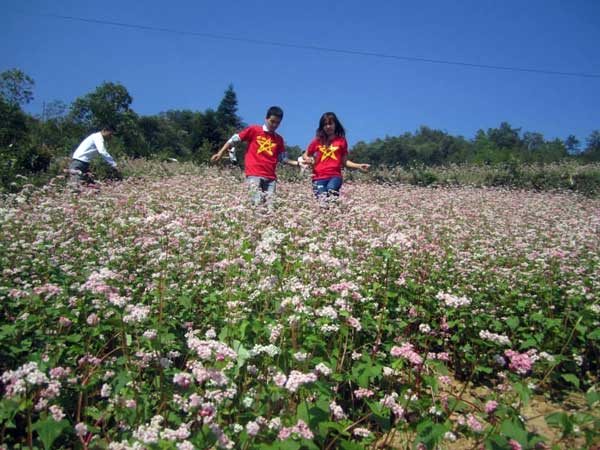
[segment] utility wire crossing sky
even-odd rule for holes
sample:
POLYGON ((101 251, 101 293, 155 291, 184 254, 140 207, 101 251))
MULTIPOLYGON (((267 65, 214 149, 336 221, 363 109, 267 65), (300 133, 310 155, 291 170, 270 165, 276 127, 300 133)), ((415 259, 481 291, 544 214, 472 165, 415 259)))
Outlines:
POLYGON ((140 30, 170 33, 215 39, 237 41, 256 44, 328 52, 383 58, 395 59, 409 61, 453 65, 486 69, 536 73, 548 75, 555 75, 596 78, 600 78, 600 74, 593 74, 578 72, 566 72, 547 70, 539 68, 532 68, 501 66, 435 59, 401 55, 395 55, 373 52, 360 51, 347 49, 332 48, 308 45, 270 41, 223 35, 165 28, 155 27, 129 23, 124 23, 102 20, 81 17, 67 16, 51 14, 36 14, 40 17, 44 17, 76 21, 95 24, 116 26, 121 27, 140 30))
POLYGON ((286 114, 279 130, 289 145, 306 146, 313 136, 321 113, 334 110, 346 128, 349 145, 416 131, 422 125, 471 139, 479 129, 496 128, 504 121, 523 131, 541 132, 547 140, 575 135, 583 144, 592 131, 600 129, 596 103, 600 95, 600 59, 596 44, 600 41, 600 2, 547 0, 465 1, 453 4, 439 0, 424 0, 417 5, 400 2, 348 0, 344 3, 308 0, 291 4, 259 1, 201 2, 186 0, 172 0, 168 6, 155 0, 140 3, 111 0, 84 2, 68 0, 50 4, 41 0, 30 0, 25 4, 8 0, 0 21, 3 71, 16 66, 35 79, 34 100, 27 108, 30 113, 40 114, 44 104, 58 99, 69 104, 106 81, 122 83, 134 98, 132 107, 139 115, 152 115, 172 109, 202 111, 217 107, 228 85, 232 83, 238 98, 239 114, 246 123, 261 123, 268 106, 281 105, 286 114))

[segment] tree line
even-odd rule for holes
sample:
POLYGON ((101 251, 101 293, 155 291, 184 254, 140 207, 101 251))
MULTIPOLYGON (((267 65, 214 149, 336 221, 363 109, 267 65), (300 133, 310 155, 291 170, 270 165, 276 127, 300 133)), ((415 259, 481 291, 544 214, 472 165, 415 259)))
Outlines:
MULTIPOLYGON (((11 69, 0 73, 0 191, 18 189, 20 178, 43 173, 59 173, 66 160, 83 137, 107 124, 115 125, 117 133, 110 146, 111 154, 116 157, 125 156, 151 159, 189 161, 200 164, 207 163, 211 155, 232 133, 246 125, 238 114, 237 96, 232 85, 227 88, 217 108, 202 111, 182 110, 168 110, 155 115, 141 116, 131 108, 133 98, 121 83, 104 82, 93 91, 78 98, 69 105, 61 101, 45 103, 41 115, 30 115, 22 108, 33 100, 34 80, 19 69, 11 69)), ((407 132, 399 136, 387 137, 370 142, 358 142, 351 150, 353 158, 373 165, 387 167, 416 165, 435 166, 466 163, 486 164, 531 162, 548 163, 571 159, 585 161, 600 161, 600 130, 593 131, 583 146, 573 134, 563 139, 546 140, 540 132, 526 132, 503 121, 498 128, 479 130, 473 140, 424 126, 415 132, 407 132)), ((299 146, 287 147, 292 157, 303 152, 299 146)))

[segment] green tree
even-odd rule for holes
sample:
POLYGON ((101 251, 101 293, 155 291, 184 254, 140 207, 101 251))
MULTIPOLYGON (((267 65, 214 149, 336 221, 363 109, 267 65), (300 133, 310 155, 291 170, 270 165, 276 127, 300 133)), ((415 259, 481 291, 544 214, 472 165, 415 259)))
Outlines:
POLYGON ((130 112, 130 106, 133 100, 126 88, 122 84, 106 82, 97 87, 95 91, 75 100, 71 108, 70 117, 77 123, 83 126, 88 131, 99 128, 106 124, 111 124, 118 128, 123 121, 126 114, 130 112))
POLYGON ((30 103, 33 99, 33 87, 35 83, 33 79, 19 69, 14 68, 3 72, 0 75, 0 95, 5 102, 13 106, 21 106, 30 103))
POLYGON ((225 134, 239 130, 243 127, 243 123, 240 117, 237 115, 238 107, 237 97, 232 84, 230 84, 224 94, 224 96, 217 109, 216 113, 220 128, 221 128, 227 132, 225 134))
POLYGON ((525 132, 523 135, 523 143, 528 152, 533 152, 538 151, 541 149, 545 142, 543 134, 536 132, 525 132))
POLYGON ((11 104, 0 98, 0 147, 7 147, 12 146, 24 139, 25 139, 29 131, 27 115, 20 109, 18 105, 11 104))
POLYGON ((593 161, 600 161, 600 130, 594 130, 587 139, 587 145, 583 155, 586 160, 593 161))
POLYGON ((187 131, 183 130, 177 128, 175 123, 171 121, 165 116, 146 116, 139 119, 138 123, 141 131, 148 146, 148 153, 156 156, 161 159, 175 158, 179 160, 184 160, 189 158, 191 152, 186 143, 187 131))
POLYGON ((494 143, 497 148, 502 149, 517 149, 521 143, 519 135, 520 131, 520 128, 512 128, 511 125, 506 122, 502 122, 499 128, 488 129, 487 135, 490 141, 494 143))
POLYGON ((92 92, 75 100, 72 105, 69 117, 73 122, 82 128, 82 134, 97 130, 109 123, 117 129, 117 134, 111 143, 111 155, 116 156, 122 153, 135 157, 148 156, 148 146, 138 125, 138 115, 130 107, 133 100, 126 88, 118 83, 104 82, 92 92))
POLYGON ((492 163, 496 163, 503 159, 500 151, 493 140, 489 137, 489 129, 487 133, 480 129, 476 134, 473 143, 473 154, 469 162, 482 163, 488 164, 492 163))
POLYGON ((204 113, 196 113, 192 133, 192 147, 194 150, 194 154, 193 158, 195 162, 202 163, 207 162, 217 147, 221 145, 225 137, 223 131, 219 126, 218 113, 211 109, 207 109, 204 113))
POLYGON ((565 140, 565 143, 564 143, 568 153, 572 155, 577 154, 580 152, 580 141, 574 135, 570 134, 565 140))

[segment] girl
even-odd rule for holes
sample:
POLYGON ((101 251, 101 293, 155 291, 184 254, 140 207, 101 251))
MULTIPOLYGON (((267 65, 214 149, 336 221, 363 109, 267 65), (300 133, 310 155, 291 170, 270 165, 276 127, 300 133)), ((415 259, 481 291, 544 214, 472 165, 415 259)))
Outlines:
POLYGON ((371 165, 352 162, 348 158, 348 146, 345 137, 345 130, 334 112, 326 112, 321 116, 315 138, 308 146, 302 157, 303 162, 313 165, 313 190, 317 199, 328 200, 334 200, 338 197, 342 182, 342 167, 345 167, 367 171, 371 165))

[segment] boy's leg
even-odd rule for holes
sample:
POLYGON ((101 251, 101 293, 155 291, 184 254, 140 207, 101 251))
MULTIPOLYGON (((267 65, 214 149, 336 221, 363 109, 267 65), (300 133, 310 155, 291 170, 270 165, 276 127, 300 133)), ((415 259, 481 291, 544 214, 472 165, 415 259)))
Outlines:
POLYGON ((273 201, 275 197, 276 189, 276 180, 262 179, 261 182, 261 189, 264 194, 265 203, 271 208, 273 201))
POLYGON ((263 196, 261 186, 261 178, 256 176, 246 176, 246 183, 248 187, 249 192, 250 202, 254 205, 259 205, 262 201, 263 196))

